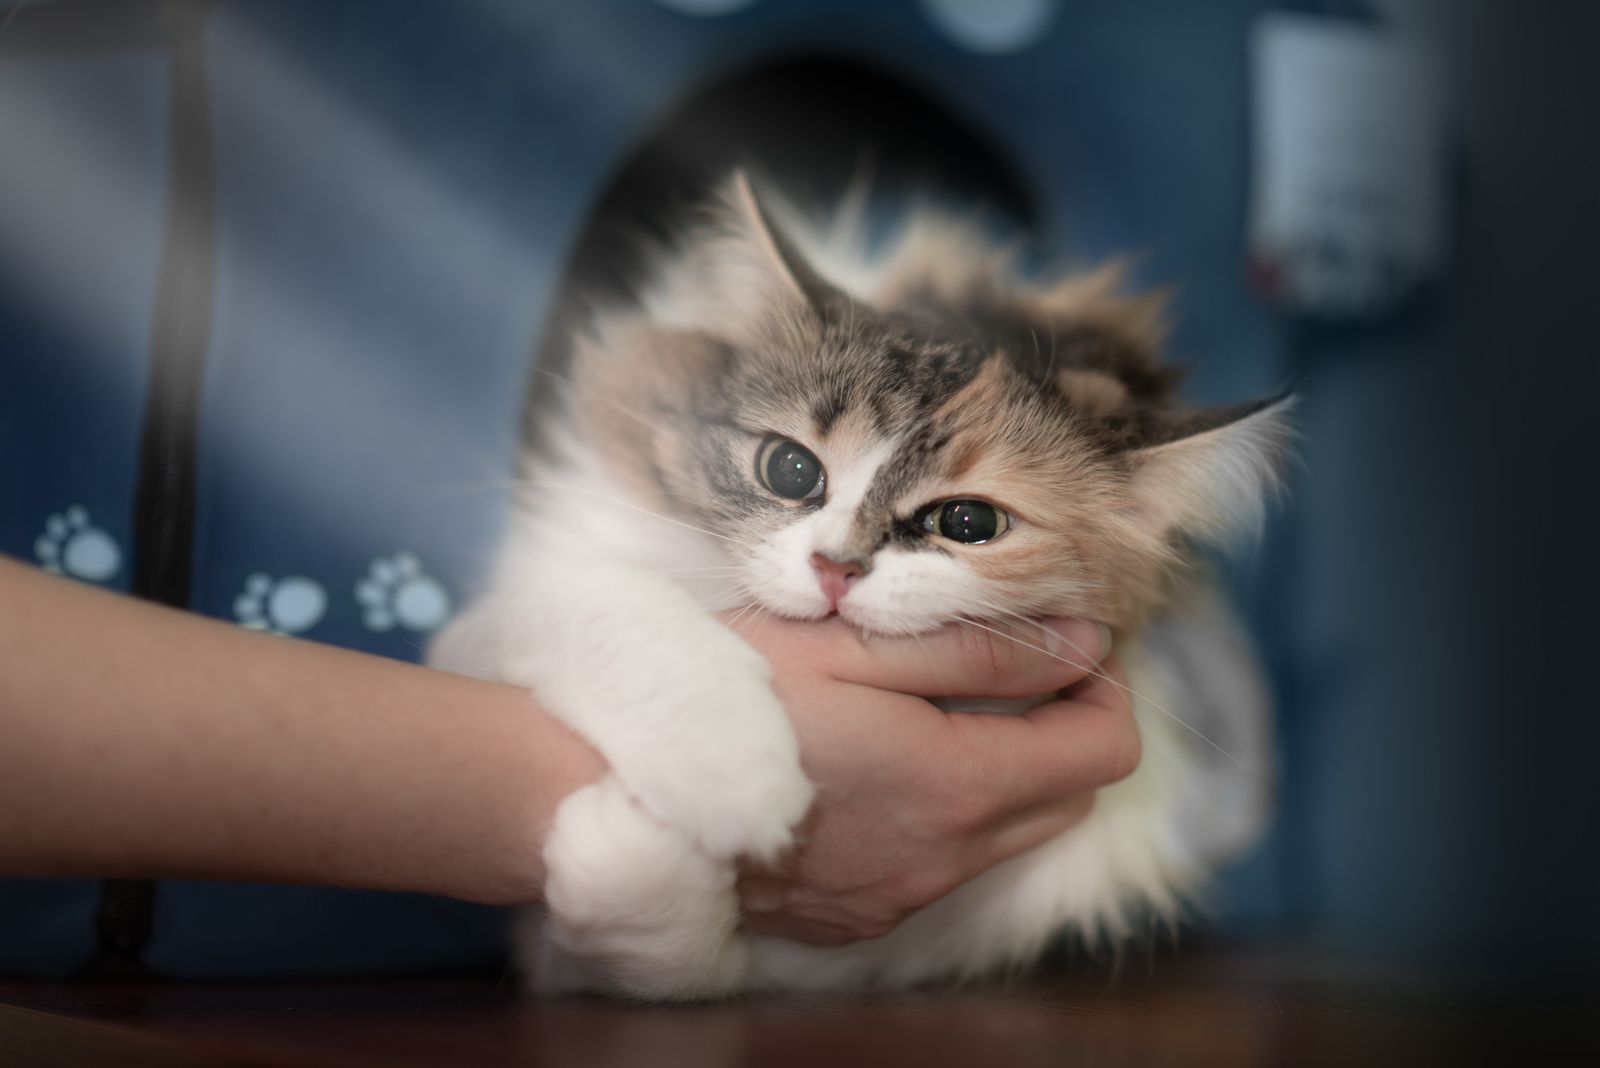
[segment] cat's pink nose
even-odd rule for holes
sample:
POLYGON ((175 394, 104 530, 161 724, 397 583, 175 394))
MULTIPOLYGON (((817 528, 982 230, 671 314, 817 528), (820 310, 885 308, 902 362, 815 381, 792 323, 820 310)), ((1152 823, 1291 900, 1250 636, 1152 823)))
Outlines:
POLYGON ((810 561, 824 595, 828 599, 830 610, 837 610, 838 605, 853 584, 867 572, 862 563, 854 560, 838 561, 819 553, 813 553, 810 561))

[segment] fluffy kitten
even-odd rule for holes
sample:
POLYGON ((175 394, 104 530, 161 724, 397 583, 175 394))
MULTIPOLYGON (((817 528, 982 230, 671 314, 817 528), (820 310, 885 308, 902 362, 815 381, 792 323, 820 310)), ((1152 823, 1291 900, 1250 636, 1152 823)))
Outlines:
POLYGON ((740 935, 733 866, 739 856, 776 857, 813 800, 790 725, 769 687, 766 663, 710 613, 752 601, 793 619, 839 615, 867 632, 914 635, 964 617, 1075 615, 1113 624, 1135 690, 1145 693, 1136 629, 1168 599, 1191 537, 1212 540, 1257 521, 1285 435, 1282 402, 1200 412, 1175 405, 1175 375, 1158 363, 1160 301, 1119 295, 1114 270, 1029 287, 979 231, 929 213, 915 214, 879 254, 774 217, 738 175, 627 308, 605 308, 575 342, 563 405, 536 455, 488 590, 434 645, 436 665, 522 685, 605 754, 613 773, 564 800, 546 846, 548 911, 519 947, 537 990, 604 990, 660 1000, 711 997, 738 990, 894 987, 1027 964, 1064 928, 1092 938, 1122 933, 1139 913, 1170 913, 1197 872, 1173 833, 1175 797, 1192 758, 1181 727, 1136 699, 1145 757, 1134 775, 1102 791, 1089 818, 1059 838, 993 869, 878 939, 839 948, 816 948, 740 935))

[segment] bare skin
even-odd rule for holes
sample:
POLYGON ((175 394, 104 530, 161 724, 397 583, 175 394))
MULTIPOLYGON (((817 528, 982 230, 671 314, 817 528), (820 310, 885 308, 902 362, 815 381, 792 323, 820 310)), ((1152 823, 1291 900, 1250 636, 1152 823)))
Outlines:
POLYGON ((562 796, 604 773, 603 760, 557 720, 532 710, 526 692, 334 648, 266 635, 120 597, 0 560, 0 870, 19 874, 210 878, 424 891, 489 903, 520 903, 537 897, 543 825, 562 796))
MULTIPOLYGON (((417 891, 494 904, 536 903, 544 880, 540 849, 553 811, 565 795, 605 773, 603 758, 520 690, 307 642, 272 637, 85 587, 0 558, 0 872, 23 875, 203 878, 417 891)), ((979 632, 954 628, 918 639, 863 641, 843 625, 768 622, 745 634, 773 663, 775 684, 797 727, 805 766, 821 789, 800 846, 784 869, 751 874, 744 883, 752 927, 817 943, 869 937, 991 865, 1063 830, 1088 810, 1093 789, 1126 774, 1137 759, 1138 736, 1118 691, 1053 658, 979 632), (1070 696, 1021 717, 944 713, 910 693, 1020 695, 1053 692, 1077 684, 1070 696)), ((1072 623, 1071 642, 1091 648, 1093 628, 1072 623)))
MULTIPOLYGON (((885 934, 912 913, 996 864, 1061 834, 1089 813, 1096 790, 1130 774, 1140 759, 1140 741, 1113 657, 1091 674, 1076 649, 1094 650, 1103 639, 1087 623, 1059 620, 1046 624, 1062 634, 1065 659, 1083 664, 1075 668, 983 631, 954 627, 917 639, 862 639, 842 623, 796 624, 773 620, 742 631, 774 666, 775 687, 799 733, 805 769, 820 789, 795 851, 778 871, 748 868, 741 881, 746 926, 757 932, 815 944, 839 944, 885 934), (1045 703, 1021 716, 942 712, 924 697, 1030 697, 1063 689, 1067 699, 1045 703)), ((1038 647, 1037 628, 1023 638, 1038 647)))

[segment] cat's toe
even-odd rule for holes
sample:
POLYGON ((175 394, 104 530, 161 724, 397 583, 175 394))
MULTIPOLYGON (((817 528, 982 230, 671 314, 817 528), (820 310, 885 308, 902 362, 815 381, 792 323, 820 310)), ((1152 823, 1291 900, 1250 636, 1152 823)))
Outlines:
POLYGON ((717 792, 717 796, 698 813, 693 826, 684 828, 711 855, 717 857, 749 856, 764 861, 773 861, 793 844, 794 828, 804 819, 814 797, 814 788, 797 766, 788 767, 775 760, 768 767, 750 768, 743 781, 717 792))
POLYGON ((803 772, 792 735, 777 734, 766 741, 749 733, 731 732, 719 745, 713 739, 672 761, 664 761, 627 779, 628 787, 652 815, 690 837, 713 858, 747 856, 772 861, 792 844, 793 829, 805 818, 816 790, 803 772))
POLYGON ((608 991, 655 1000, 689 1001, 725 995, 742 984, 748 952, 737 931, 738 909, 733 866, 699 851, 682 832, 663 825, 642 811, 617 779, 608 777, 572 793, 560 806, 545 846, 547 925, 527 931, 520 949, 539 992, 608 991))

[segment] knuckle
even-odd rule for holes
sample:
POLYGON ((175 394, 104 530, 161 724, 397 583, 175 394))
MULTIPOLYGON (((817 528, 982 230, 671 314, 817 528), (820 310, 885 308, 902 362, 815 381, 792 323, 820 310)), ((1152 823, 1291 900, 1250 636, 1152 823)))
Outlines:
POLYGON ((953 789, 941 807, 941 817, 937 825, 945 838, 958 840, 970 838, 987 830, 994 818, 994 801, 980 789, 953 789))
POLYGON ((995 793, 993 786, 976 767, 973 754, 969 751, 956 753, 953 759, 939 767, 937 775, 924 783, 922 810, 925 824, 939 842, 947 844, 964 840, 984 831, 994 819, 995 793))

